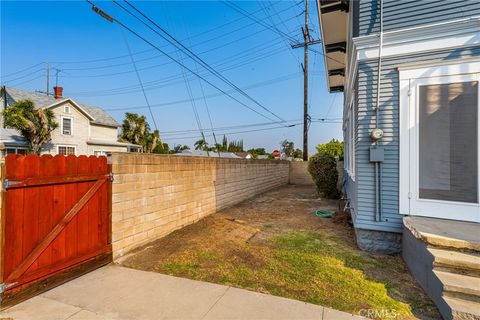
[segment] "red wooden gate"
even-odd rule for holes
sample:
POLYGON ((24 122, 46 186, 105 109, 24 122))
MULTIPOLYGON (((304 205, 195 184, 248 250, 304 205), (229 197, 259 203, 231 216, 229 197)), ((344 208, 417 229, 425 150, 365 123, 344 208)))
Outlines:
POLYGON ((9 304, 59 284, 111 261, 110 217, 111 213, 111 182, 106 157, 66 156, 8 155, 5 160, 5 175, 2 214, 2 260, 0 265, 2 284, 2 305, 9 304))

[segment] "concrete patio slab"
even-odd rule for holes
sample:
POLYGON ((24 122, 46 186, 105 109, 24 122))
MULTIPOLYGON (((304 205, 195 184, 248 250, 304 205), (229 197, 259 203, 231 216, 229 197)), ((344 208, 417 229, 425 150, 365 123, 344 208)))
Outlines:
POLYGON ((225 286, 164 275, 153 272, 141 271, 113 265, 109 265, 60 286, 15 306, 0 313, 0 318, 12 318, 16 320, 44 319, 53 320, 114 320, 201 319, 295 319, 362 319, 342 312, 298 301, 225 286))

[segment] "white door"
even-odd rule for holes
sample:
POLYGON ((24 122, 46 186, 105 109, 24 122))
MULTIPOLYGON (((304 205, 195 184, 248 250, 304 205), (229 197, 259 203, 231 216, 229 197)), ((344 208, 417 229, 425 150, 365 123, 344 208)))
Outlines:
MULTIPOLYGON (((409 109, 402 116, 403 123, 401 138, 408 139, 408 145, 403 141, 401 151, 408 154, 402 154, 401 161, 408 162, 408 182, 404 176, 402 186, 409 190, 403 193, 408 199, 400 199, 404 203, 408 202, 408 214, 456 220, 480 222, 480 149, 479 145, 480 111, 479 99, 480 93, 480 73, 475 72, 478 65, 473 65, 473 68, 451 68, 450 72, 444 67, 443 72, 438 72, 438 68, 422 69, 418 72, 409 72, 407 97, 408 105, 404 103, 401 107, 409 109)), ((402 82, 406 84, 404 75, 402 82)), ((403 205, 403 211, 407 210, 403 205)))

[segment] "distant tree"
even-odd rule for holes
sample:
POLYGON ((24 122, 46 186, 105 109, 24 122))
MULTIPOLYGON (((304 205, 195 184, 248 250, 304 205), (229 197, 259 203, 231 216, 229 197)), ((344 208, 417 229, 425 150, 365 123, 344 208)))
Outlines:
POLYGON ((54 114, 51 109, 35 108, 34 103, 30 100, 20 100, 5 109, 2 113, 5 126, 11 128, 18 130, 27 142, 30 151, 36 154, 40 154, 42 145, 51 141, 51 132, 57 128, 58 124, 55 120, 54 114))
POLYGON ((251 154, 254 159, 258 158, 259 155, 267 155, 267 153, 265 149, 263 148, 252 148, 247 150, 248 153, 251 154))
POLYGON ((130 113, 126 112, 122 127, 121 140, 142 146, 142 152, 146 153, 150 153, 155 152, 155 150, 159 144, 162 144, 160 137, 159 131, 155 130, 151 133, 150 127, 147 121, 145 116, 141 116, 136 113, 130 113))
POLYGON ((183 145, 177 144, 179 145, 174 145, 174 148, 171 150, 169 150, 170 155, 171 154, 175 154, 185 150, 190 150, 190 147, 186 145, 181 146, 183 145))
POLYGON ((289 140, 285 140, 281 142, 281 150, 283 154, 285 154, 286 157, 297 158, 301 158, 303 153, 301 152, 303 151, 297 148, 296 150, 295 147, 294 142, 288 141, 289 140))
POLYGON ((333 139, 327 143, 317 145, 316 149, 318 153, 324 153, 339 160, 343 160, 344 156, 344 143, 339 141, 340 140, 333 139))
POLYGON ((227 152, 244 152, 243 145, 243 140, 238 140, 240 141, 233 141, 229 143, 227 152))
POLYGON ((202 138, 198 140, 194 143, 195 150, 198 150, 209 151, 210 149, 208 145, 208 142, 204 139, 202 138))
POLYGON ((153 150, 153 153, 160 154, 166 154, 170 153, 170 148, 168 144, 166 143, 159 142, 153 150))

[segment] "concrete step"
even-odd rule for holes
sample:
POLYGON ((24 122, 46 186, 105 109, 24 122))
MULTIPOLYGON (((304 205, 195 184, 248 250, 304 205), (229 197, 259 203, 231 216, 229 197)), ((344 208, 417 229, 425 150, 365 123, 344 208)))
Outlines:
POLYGON ((426 249, 431 253, 434 258, 434 269, 437 270, 466 275, 477 277, 480 277, 480 255, 473 253, 469 253, 442 249, 430 247, 426 249))
POLYGON ((479 310, 480 308, 480 278, 464 275, 456 274, 437 270, 433 270, 435 276, 439 279, 442 284, 443 288, 443 295, 445 296, 457 298, 467 300, 478 303, 479 310))
POLYGON ((444 297, 445 302, 450 306, 453 320, 480 320, 480 305, 474 302, 448 297, 444 297))
POLYGON ((455 249, 472 252, 480 253, 480 238, 479 225, 478 223, 422 217, 408 216, 403 219, 404 227, 409 230, 416 238, 421 240, 429 246, 444 248, 455 249))

